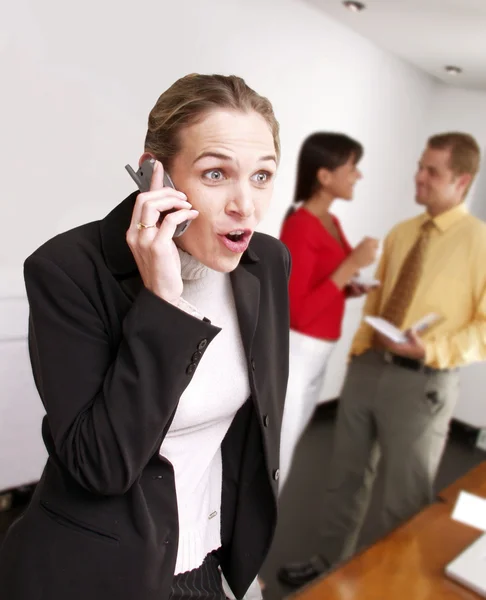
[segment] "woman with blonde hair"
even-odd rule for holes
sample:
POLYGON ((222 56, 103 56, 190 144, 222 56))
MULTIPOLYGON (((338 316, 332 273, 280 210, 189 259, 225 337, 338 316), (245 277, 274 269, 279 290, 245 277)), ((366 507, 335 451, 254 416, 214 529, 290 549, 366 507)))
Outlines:
POLYGON ((192 75, 179 80, 160 96, 151 112, 141 165, 155 161, 149 191, 133 192, 105 218, 61 234, 40 247, 25 261, 25 279, 30 308, 30 352, 35 381, 46 412, 42 433, 50 457, 26 513, 9 530, 0 553, 0 596, 12 600, 145 600, 225 598, 223 575, 236 598, 242 598, 263 563, 275 530, 280 430, 288 370, 288 252, 278 240, 255 232, 270 203, 280 150, 277 123, 270 102, 251 89, 238 76, 192 75), (163 182, 166 168, 175 187, 163 182), (182 223, 190 224, 178 237, 182 223))

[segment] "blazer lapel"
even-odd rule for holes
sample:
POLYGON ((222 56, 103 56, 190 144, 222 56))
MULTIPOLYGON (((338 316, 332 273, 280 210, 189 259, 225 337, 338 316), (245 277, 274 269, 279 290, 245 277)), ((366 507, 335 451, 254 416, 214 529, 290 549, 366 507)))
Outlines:
POLYGON ((109 213, 101 222, 100 229, 102 245, 106 261, 109 268, 117 279, 130 300, 133 301, 141 290, 143 285, 135 260, 126 241, 126 232, 129 226, 134 205, 138 192, 135 192, 129 196, 109 213))
MULTIPOLYGON (((133 208, 138 191, 128 197, 101 221, 101 238, 103 250, 108 267, 117 278, 129 298, 133 301, 142 288, 143 284, 135 261, 126 241, 126 231, 129 225, 133 208)), ((260 282, 255 273, 258 268, 259 259, 250 246, 242 257, 239 265, 231 274, 231 278, 239 324, 247 359, 251 361, 252 346, 259 315, 260 291, 260 282)))
POLYGON ((240 262, 239 266, 230 274, 239 324, 246 355, 249 365, 252 359, 252 351, 253 341, 259 316, 260 292, 260 282, 256 275, 252 272, 258 268, 258 264, 251 264, 257 261, 256 256, 255 259, 248 257, 250 260, 244 262, 240 262))

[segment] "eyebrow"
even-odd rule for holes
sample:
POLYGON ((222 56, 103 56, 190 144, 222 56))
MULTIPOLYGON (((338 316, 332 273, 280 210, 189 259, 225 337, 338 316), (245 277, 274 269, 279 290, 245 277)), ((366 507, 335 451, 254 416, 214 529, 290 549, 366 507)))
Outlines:
POLYGON ((431 171, 437 171, 437 168, 434 166, 428 165, 420 162, 416 165, 420 168, 422 168, 431 171))
MULTIPOLYGON (((230 162, 233 160, 232 157, 222 153, 214 151, 206 151, 199 155, 195 160, 193 165, 204 158, 215 158, 226 162, 230 162)), ((276 156, 272 154, 273 155, 267 155, 259 158, 259 162, 269 161, 273 161, 277 164, 276 156)))

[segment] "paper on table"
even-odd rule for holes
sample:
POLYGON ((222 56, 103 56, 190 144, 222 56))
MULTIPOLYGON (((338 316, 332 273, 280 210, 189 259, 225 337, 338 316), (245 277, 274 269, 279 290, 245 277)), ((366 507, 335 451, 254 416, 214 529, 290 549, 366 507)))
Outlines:
POLYGON ((486 573, 485 569, 486 547, 486 534, 482 534, 478 539, 469 546, 445 567, 445 574, 451 579, 469 589, 485 599, 486 595, 486 573))
POLYGON ((486 500, 482 498, 464 491, 461 491, 456 502, 451 518, 455 520, 471 526, 482 531, 486 531, 486 500))

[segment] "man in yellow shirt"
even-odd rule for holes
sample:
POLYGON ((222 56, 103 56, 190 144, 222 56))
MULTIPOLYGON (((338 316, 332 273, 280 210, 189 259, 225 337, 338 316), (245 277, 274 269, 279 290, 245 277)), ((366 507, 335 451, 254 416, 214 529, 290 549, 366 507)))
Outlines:
POLYGON ((425 213, 396 226, 387 237, 376 277, 382 285, 369 295, 364 310, 364 316, 382 316, 408 334, 406 343, 395 343, 375 331, 364 320, 353 341, 349 368, 340 399, 331 470, 323 500, 320 551, 307 562, 290 564, 279 570, 279 578, 287 584, 299 586, 309 582, 337 562, 350 556, 354 551, 367 510, 379 459, 383 460, 384 480, 381 534, 385 533, 413 515, 433 499, 433 485, 445 444, 459 389, 458 368, 474 362, 486 360, 486 224, 468 213, 464 200, 479 168, 481 151, 473 137, 462 133, 448 133, 431 137, 420 160, 416 177, 416 202, 425 207, 425 213), (420 334, 411 330, 413 324, 430 313, 436 313, 441 319, 420 334))

